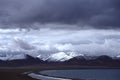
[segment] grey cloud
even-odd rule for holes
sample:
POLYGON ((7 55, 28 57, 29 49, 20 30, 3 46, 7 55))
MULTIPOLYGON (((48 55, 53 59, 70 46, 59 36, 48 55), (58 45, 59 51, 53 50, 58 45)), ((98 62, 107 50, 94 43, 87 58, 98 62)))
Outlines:
POLYGON ((16 45, 25 50, 30 50, 34 49, 34 46, 32 46, 29 44, 20 39, 16 39, 15 41, 16 45))
POLYGON ((18 32, 18 34, 16 35, 11 35, 14 33, 16 34, 16 31, 12 31, 11 30, 5 32, 8 33, 6 34, 0 34, 0 41, 1 39, 0 46, 0 56, 6 57, 7 54, 14 55, 15 53, 15 57, 19 56, 20 53, 24 54, 24 53, 35 57, 39 55, 41 56, 45 56, 45 57, 55 53, 62 52, 74 52, 78 54, 95 55, 106 55, 115 56, 120 55, 120 32, 115 30, 88 30, 70 31, 64 30, 66 31, 60 30, 46 30, 40 31, 32 30, 28 32, 18 32), (2 55, 5 53, 6 53, 6 55, 2 55), (11 33, 9 32, 10 31, 13 33, 11 33), (6 38, 8 39, 3 39, 6 38))
MULTIPOLYGON (((23 1, 15 0, 0 0, 0 22, 6 24, 6 25, 11 24, 16 24, 23 28, 34 27, 30 25, 36 23, 42 23, 46 24, 50 23, 57 24, 55 23, 64 24, 73 24, 81 26, 89 26, 94 28, 107 29, 112 28, 112 29, 120 27, 120 22, 119 24, 120 18, 120 1, 118 0, 33 0, 21 0, 23 1), (24 25, 26 26, 23 26, 24 25)), ((14 27, 4 26, 7 28, 16 28, 14 27)), ((69 28, 68 25, 67 28, 69 28)))

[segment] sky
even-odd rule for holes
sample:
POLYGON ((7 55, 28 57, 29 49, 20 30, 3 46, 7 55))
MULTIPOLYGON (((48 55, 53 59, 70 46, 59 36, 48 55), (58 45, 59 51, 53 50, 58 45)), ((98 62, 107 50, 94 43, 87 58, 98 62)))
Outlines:
POLYGON ((62 55, 63 57, 63 53, 69 55, 82 55, 80 54, 89 55, 98 55, 103 55, 116 56, 120 55, 120 23, 120 0, 21 0, 23 1, 17 0, 0 0, 0 59, 5 60, 10 59, 21 59, 25 58, 24 54, 32 55, 30 56, 36 57, 38 56, 44 58, 51 56, 54 56, 54 54, 62 55))

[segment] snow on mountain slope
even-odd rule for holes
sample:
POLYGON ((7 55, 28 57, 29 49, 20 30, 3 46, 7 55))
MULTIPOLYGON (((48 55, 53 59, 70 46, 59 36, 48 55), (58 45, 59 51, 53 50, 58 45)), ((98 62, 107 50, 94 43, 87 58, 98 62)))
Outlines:
MULTIPOLYGON (((66 52, 68 53, 63 52, 59 52, 54 54, 53 54, 47 59, 50 61, 63 61, 68 60, 74 57, 79 56, 77 54, 73 52, 66 52)), ((81 56, 83 56, 83 54, 79 54, 80 57, 81 56)))
POLYGON ((120 59, 120 55, 117 56, 115 57, 120 59))

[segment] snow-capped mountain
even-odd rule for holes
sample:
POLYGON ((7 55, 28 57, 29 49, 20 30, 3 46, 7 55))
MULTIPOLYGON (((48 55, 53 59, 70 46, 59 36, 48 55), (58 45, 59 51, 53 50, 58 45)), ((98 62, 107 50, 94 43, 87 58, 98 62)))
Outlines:
POLYGON ((117 56, 115 57, 120 59, 120 55, 117 56))
MULTIPOLYGON (((30 51, 22 51, 24 52, 20 51, 10 51, 6 52, 4 51, 2 52, 1 50, 0 55, 0 60, 2 61, 6 61, 19 60, 23 60, 21 59, 25 60, 27 57, 25 56, 29 56, 28 55, 34 58, 36 58, 40 60, 52 62, 52 61, 57 62, 62 62, 70 60, 70 59, 78 57, 79 58, 83 58, 87 60, 94 60, 98 58, 100 56, 92 56, 94 55, 91 56, 83 54, 77 53, 73 51, 74 52, 70 51, 65 51, 67 52, 63 51, 60 51, 55 53, 51 53, 47 55, 48 54, 43 54, 40 50, 40 52, 36 50, 32 50, 30 51)), ((115 57, 111 57, 111 58, 116 59, 120 59, 120 55, 119 55, 115 57)))
POLYGON ((116 59, 120 60, 120 55, 118 55, 113 58, 116 59))
POLYGON ((68 53, 63 52, 60 52, 53 54, 48 57, 48 61, 64 61, 68 60, 77 56, 85 56, 82 54, 77 55, 76 53, 72 52, 66 52, 68 53))
MULTIPOLYGON (((114 67, 120 67, 120 59, 115 58, 117 59, 115 59, 111 57, 105 55, 101 56, 98 56, 94 58, 91 57, 90 59, 87 59, 85 55, 81 54, 77 55, 76 53, 70 52, 58 52, 60 53, 55 53, 50 55, 49 57, 44 59, 41 55, 36 56, 36 57, 26 54, 25 53, 24 58, 22 55, 21 59, 19 59, 20 55, 13 56, 13 57, 9 55, 5 56, 4 55, 0 56, 0 66, 4 67, 7 66, 7 67, 10 66, 8 67, 23 66, 27 66, 31 65, 29 66, 33 65, 31 66, 40 65, 38 66, 47 65, 45 66, 54 65, 52 64, 57 65, 72 65, 87 66, 99 66, 114 67)), ((89 57, 91 56, 86 56, 89 57)))

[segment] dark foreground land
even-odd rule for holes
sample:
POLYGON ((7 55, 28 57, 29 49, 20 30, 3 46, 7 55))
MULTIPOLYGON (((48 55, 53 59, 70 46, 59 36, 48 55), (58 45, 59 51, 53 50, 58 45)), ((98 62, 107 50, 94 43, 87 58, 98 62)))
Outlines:
MULTIPOLYGON (((54 65, 55 66, 51 65, 53 66, 34 66, 20 67, 13 67, 15 68, 11 67, 12 68, 8 67, 1 67, 0 70, 0 80, 36 80, 38 79, 34 79, 28 76, 26 75, 28 74, 22 74, 25 72, 36 72, 44 70, 58 70, 63 69, 61 70, 65 69, 63 70, 70 69, 119 69, 119 67, 117 68, 118 67, 114 68, 116 67, 110 67, 96 66, 95 67, 93 66, 89 67, 91 66, 87 67, 89 66, 81 66, 73 65, 69 66, 71 65, 67 66, 59 65, 60 66, 54 65)), ((74 78, 73 80, 75 80, 74 78)))
POLYGON ((21 73, 20 73, 16 71, 17 72, 11 71, 10 72, 8 71, 9 72, 1 71, 0 74, 0 80, 36 80, 34 79, 33 79, 30 77, 26 75, 21 75, 21 73))

